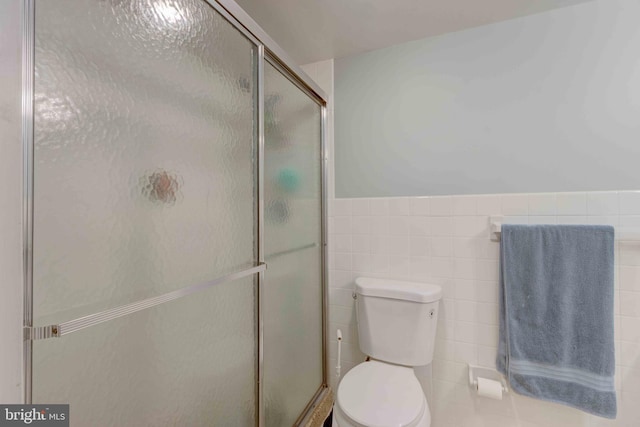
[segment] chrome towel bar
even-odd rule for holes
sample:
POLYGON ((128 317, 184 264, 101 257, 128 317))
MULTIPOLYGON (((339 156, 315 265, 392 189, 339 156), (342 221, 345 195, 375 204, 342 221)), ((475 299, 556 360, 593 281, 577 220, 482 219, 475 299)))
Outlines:
MULTIPOLYGON (((616 227, 615 237, 617 241, 624 242, 633 242, 640 243, 640 228, 634 228, 616 227)), ((504 216, 490 216, 489 220, 490 226, 490 239, 494 241, 499 241, 501 234, 501 227, 504 221, 504 216)))

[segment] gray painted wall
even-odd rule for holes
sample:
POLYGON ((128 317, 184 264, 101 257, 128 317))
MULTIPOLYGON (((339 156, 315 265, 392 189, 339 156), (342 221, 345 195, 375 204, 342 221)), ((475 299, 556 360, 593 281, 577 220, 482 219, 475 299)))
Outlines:
POLYGON ((336 197, 394 196, 631 189, 640 187, 640 2, 636 0, 598 0, 531 16, 395 46, 335 60, 335 119, 336 197))

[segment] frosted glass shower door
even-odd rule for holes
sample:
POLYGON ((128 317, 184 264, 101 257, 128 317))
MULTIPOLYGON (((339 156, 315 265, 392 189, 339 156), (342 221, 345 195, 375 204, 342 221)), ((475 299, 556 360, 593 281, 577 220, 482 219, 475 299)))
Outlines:
POLYGON ((321 140, 321 107, 272 65, 266 62, 264 71, 265 121, 265 244, 265 259, 269 267, 265 274, 264 299, 264 365, 266 426, 271 427, 292 426, 323 383, 322 310, 322 286, 321 167, 322 163, 321 140))
MULTIPOLYGON (((254 268, 257 261, 257 47, 203 0, 37 0, 35 30, 33 298, 34 326, 56 325, 254 268)), ((219 284, 193 294, 58 337, 33 342, 33 403, 70 403, 71 426, 255 426, 257 350, 255 288, 256 274, 219 284)))

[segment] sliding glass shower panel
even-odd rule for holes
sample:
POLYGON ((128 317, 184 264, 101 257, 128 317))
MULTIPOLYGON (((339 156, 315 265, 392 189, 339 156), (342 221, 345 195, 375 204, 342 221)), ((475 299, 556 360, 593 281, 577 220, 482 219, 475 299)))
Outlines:
POLYGON ((274 67, 266 62, 264 71, 265 121, 265 252, 268 269, 265 275, 264 300, 264 364, 266 425, 270 427, 292 426, 323 383, 322 349, 322 283, 321 182, 321 107, 274 67))
MULTIPOLYGON (((35 326, 57 324, 217 278, 256 264, 257 196, 257 47, 203 0, 36 0, 34 159, 34 266, 33 285, 35 326)), ((70 403, 72 426, 206 425, 254 426, 256 351, 254 277, 250 277, 57 338, 34 342, 33 371, 33 402, 70 403)))
POLYGON ((34 381, 33 402, 38 403, 69 403, 71 426, 84 427, 201 426, 247 427, 255 425, 255 358, 254 279, 249 277, 221 285, 187 297, 58 338, 34 342, 34 381))
POLYGON ((160 1, 148 0, 38 0, 36 4, 35 103, 34 301, 36 324, 60 322, 204 281, 248 267, 254 264, 254 226, 256 219, 255 125, 257 48, 203 0, 160 1))

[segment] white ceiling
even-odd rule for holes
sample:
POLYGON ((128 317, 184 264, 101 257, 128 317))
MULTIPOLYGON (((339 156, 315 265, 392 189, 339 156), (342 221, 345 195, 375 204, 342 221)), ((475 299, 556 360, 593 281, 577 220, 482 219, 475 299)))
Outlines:
POLYGON ((595 0, 235 0, 299 65, 355 54, 396 44, 510 19, 595 0))

